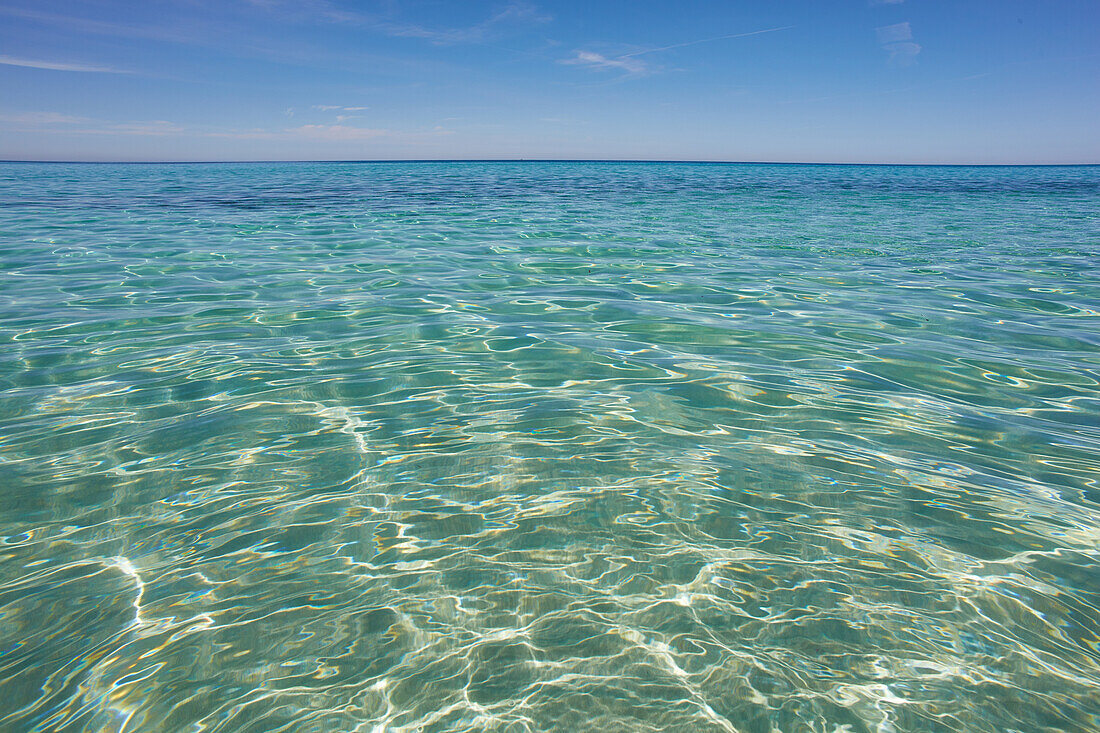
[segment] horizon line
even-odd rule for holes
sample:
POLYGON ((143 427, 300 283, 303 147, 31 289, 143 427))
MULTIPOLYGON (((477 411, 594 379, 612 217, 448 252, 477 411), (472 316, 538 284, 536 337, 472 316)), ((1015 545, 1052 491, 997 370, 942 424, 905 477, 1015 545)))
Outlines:
POLYGON ((188 165, 297 164, 322 163, 334 164, 421 163, 603 163, 741 165, 839 166, 924 167, 1099 167, 1100 162, 1058 163, 972 163, 801 161, 693 159, 595 158, 422 158, 396 159, 250 159, 216 160, 199 159, 193 160, 116 160, 14 159, 0 158, 0 164, 139 165, 188 165))

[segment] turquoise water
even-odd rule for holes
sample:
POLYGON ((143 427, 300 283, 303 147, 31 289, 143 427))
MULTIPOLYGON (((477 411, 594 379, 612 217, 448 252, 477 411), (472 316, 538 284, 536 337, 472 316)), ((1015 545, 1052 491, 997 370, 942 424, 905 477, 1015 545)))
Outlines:
POLYGON ((1100 724, 1100 168, 861 167, 581 163, 418 163, 412 164, 0 165, 0 731, 821 731, 1091 731, 1100 724))

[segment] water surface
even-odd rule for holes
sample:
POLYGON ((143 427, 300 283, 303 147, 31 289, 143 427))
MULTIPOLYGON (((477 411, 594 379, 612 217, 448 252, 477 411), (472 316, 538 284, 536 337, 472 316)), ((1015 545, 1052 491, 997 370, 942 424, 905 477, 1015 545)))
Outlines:
POLYGON ((575 163, 0 165, 0 731, 745 731, 1091 731, 1100 722, 1100 168, 954 168, 575 163))

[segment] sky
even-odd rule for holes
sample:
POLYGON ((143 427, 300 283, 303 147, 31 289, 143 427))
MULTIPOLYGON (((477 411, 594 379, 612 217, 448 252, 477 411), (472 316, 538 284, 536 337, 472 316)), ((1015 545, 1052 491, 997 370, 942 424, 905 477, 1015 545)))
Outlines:
POLYGON ((1100 0, 488 0, 0 0, 0 160, 119 160, 614 159, 903 163, 1100 163, 1100 0))

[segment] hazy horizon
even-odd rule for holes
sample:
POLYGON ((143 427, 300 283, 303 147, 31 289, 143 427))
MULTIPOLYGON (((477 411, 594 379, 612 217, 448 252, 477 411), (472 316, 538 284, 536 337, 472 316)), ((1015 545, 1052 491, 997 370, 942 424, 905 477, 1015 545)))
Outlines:
POLYGON ((1100 165, 1100 137, 1093 131, 1100 114, 1100 57, 1093 36, 1100 19, 1100 5, 1072 0, 1042 5, 985 0, 964 6, 916 0, 857 0, 825 6, 804 0, 741 8, 714 2, 688 2, 672 10, 662 3, 494 2, 465 3, 322 0, 157 0, 139 7, 113 0, 0 1, 0 160, 52 162, 223 162, 435 160, 613 160, 762 163, 948 165, 1100 165))

